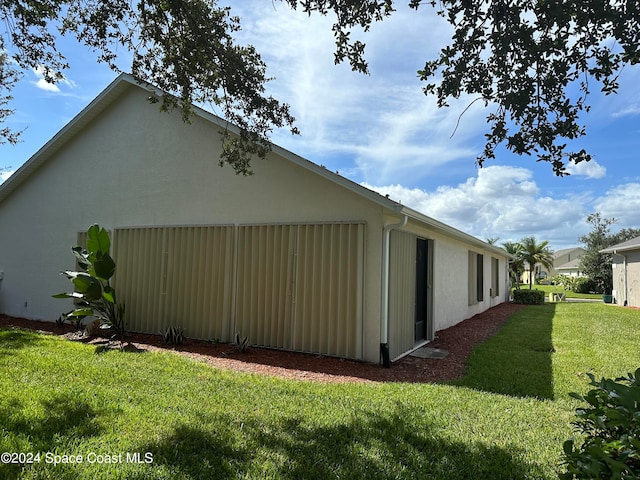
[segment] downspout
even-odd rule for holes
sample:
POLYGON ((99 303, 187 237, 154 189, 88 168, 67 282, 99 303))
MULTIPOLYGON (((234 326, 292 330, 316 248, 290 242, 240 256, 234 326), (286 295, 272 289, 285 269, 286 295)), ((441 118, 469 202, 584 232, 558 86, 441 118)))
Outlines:
POLYGON ((382 273, 381 317, 380 348, 383 366, 387 368, 391 366, 389 353, 388 334, 389 312, 389 284, 390 280, 389 276, 390 264, 390 231, 404 227, 408 221, 408 217, 405 213, 401 222, 384 226, 383 231, 383 248, 382 273))
POLYGON ((511 298, 510 299, 511 293, 511 287, 512 289, 510 270, 511 272, 510 266, 511 260, 507 259, 505 263, 505 278, 504 301, 506 302, 510 302, 511 298))
POLYGON ((627 260, 627 256, 623 254, 624 262, 624 286, 625 292, 624 307, 628 306, 628 288, 627 269, 627 265, 628 267, 627 260))
POLYGON ((623 266, 624 270, 623 272, 624 294, 624 300, 623 305, 626 306, 628 305, 628 300, 627 267, 627 256, 623 254, 621 254, 614 250, 613 253, 614 255, 618 255, 622 257, 623 259, 623 266))
POLYGON ((622 254, 617 254, 623 257, 624 261, 623 265, 624 267, 623 279, 624 281, 624 301, 623 305, 626 306, 628 305, 628 297, 627 284, 628 286, 627 279, 627 256, 622 254))

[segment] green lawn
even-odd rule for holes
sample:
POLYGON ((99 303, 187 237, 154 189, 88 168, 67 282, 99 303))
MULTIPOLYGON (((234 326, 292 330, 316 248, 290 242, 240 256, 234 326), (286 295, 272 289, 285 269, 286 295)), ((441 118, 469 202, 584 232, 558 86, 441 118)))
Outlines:
POLYGON ((26 331, 0 330, 0 452, 40 453, 39 461, 28 465, 0 464, 0 478, 83 479, 339 478, 344 479, 551 479, 556 477, 563 440, 571 435, 570 425, 577 402, 567 396, 569 391, 587 391, 585 371, 600 376, 617 376, 640 366, 640 354, 634 341, 640 333, 640 311, 601 304, 562 303, 525 308, 513 317, 499 334, 475 350, 466 378, 448 385, 380 384, 327 385, 276 379, 223 371, 168 353, 96 352, 96 348, 26 331), (56 460, 69 462, 74 455, 77 463, 50 463, 56 460))

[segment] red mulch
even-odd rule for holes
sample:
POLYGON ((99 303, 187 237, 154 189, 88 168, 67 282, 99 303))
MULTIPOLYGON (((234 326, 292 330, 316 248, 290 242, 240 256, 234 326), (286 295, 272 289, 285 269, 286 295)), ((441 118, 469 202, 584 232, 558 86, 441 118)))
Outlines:
MULTIPOLYGON (((271 349, 252 347, 240 354, 233 345, 187 339, 179 346, 164 345, 160 335, 127 334, 128 348, 140 351, 152 351, 157 350, 172 351, 209 364, 218 368, 295 379, 323 382, 398 382, 425 383, 451 380, 463 376, 467 357, 475 346, 495 334, 512 314, 521 309, 522 305, 503 303, 449 328, 436 332, 436 338, 427 346, 449 351, 448 356, 442 359, 425 359, 407 356, 393 363, 390 369, 381 365, 317 355, 289 352, 271 349)), ((70 325, 59 327, 55 323, 14 318, 0 314, 0 327, 18 327, 78 339, 70 325)), ((100 345, 106 343, 104 338, 83 338, 84 342, 100 345)))

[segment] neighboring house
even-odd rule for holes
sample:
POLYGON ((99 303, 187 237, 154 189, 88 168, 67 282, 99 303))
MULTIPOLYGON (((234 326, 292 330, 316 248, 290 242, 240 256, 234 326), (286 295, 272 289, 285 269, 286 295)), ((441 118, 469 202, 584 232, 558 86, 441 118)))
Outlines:
POLYGON ((434 338, 435 331, 442 330, 504 301, 509 291, 506 252, 363 187, 275 145, 265 161, 253 160, 254 176, 236 176, 230 167, 219 167, 221 119, 196 107, 192 124, 184 124, 179 113, 163 114, 147 100, 153 87, 138 85, 131 75, 121 75, 0 187, 0 313, 51 322, 72 306, 50 295, 70 289, 70 284, 58 271, 75 267, 70 247, 82 241, 85 230, 94 222, 110 230, 117 269, 113 282, 125 307, 130 331, 158 333, 170 325, 181 326, 189 337, 230 342, 238 331, 254 345, 378 362, 398 359, 434 338))
POLYGON ((612 294, 615 303, 626 306, 640 306, 640 236, 599 251, 602 253, 608 253, 612 254, 613 289, 612 294))
POLYGON ((557 275, 565 275, 571 277, 582 277, 581 264, 581 258, 577 258, 558 266, 554 268, 555 272, 552 276, 557 275))
MULTIPOLYGON (((549 270, 541 265, 535 265, 534 277, 540 281, 546 281, 556 275, 561 274, 573 277, 577 277, 581 276, 580 265, 580 258, 584 255, 585 251, 582 247, 571 247, 573 248, 562 249, 553 253, 553 269, 549 270)), ((522 284, 528 284, 529 280, 529 267, 526 262, 524 266, 525 270, 522 276, 522 284)))
POLYGON ((561 274, 573 277, 580 277, 581 275, 580 265, 581 261, 581 257, 585 254, 585 250, 579 246, 570 248, 559 250, 554 253, 553 268, 552 272, 547 272, 550 278, 560 273, 561 274))

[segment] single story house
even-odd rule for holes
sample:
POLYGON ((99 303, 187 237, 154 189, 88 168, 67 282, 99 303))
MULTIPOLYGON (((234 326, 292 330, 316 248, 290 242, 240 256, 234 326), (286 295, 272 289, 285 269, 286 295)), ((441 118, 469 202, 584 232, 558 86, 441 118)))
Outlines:
POLYGON ((632 239, 612 246, 600 251, 602 253, 608 253, 612 254, 613 289, 612 294, 615 303, 627 306, 640 306, 640 236, 632 239))
POLYGON ((576 278, 582 276, 581 263, 581 258, 577 258, 556 267, 554 267, 556 274, 566 275, 567 276, 576 278))
POLYGON ((577 277, 581 276, 580 266, 582 257, 586 252, 583 247, 572 247, 570 248, 562 249, 553 253, 553 269, 549 272, 549 276, 552 277, 558 274, 562 274, 573 277, 577 277))
POLYGON ((197 107, 192 124, 185 124, 178 113, 161 113, 147 100, 154 88, 123 73, 0 186, 0 312, 12 316, 53 321, 72 306, 50 295, 71 289, 68 280, 57 273, 75 266, 70 247, 79 243, 90 224, 97 223, 111 232, 113 256, 117 264, 114 286, 125 305, 129 331, 159 333, 169 325, 183 327, 187 337, 230 342, 238 331, 251 345, 336 356, 388 364, 432 340, 436 333, 508 299, 508 256, 504 251, 357 184, 275 145, 265 161, 253 160, 254 176, 236 176, 230 167, 218 167, 221 148, 220 129, 229 127, 223 120, 197 107))
MULTIPOLYGON (((580 247, 571 247, 553 252, 553 268, 549 270, 544 266, 539 264, 535 266, 536 269, 534 278, 540 281, 545 281, 549 280, 556 275, 561 274, 573 277, 577 277, 581 276, 580 263, 581 265, 581 258, 586 251, 580 247)), ((525 270, 521 278, 523 284, 528 284, 529 280, 529 267, 525 262, 525 270)))

